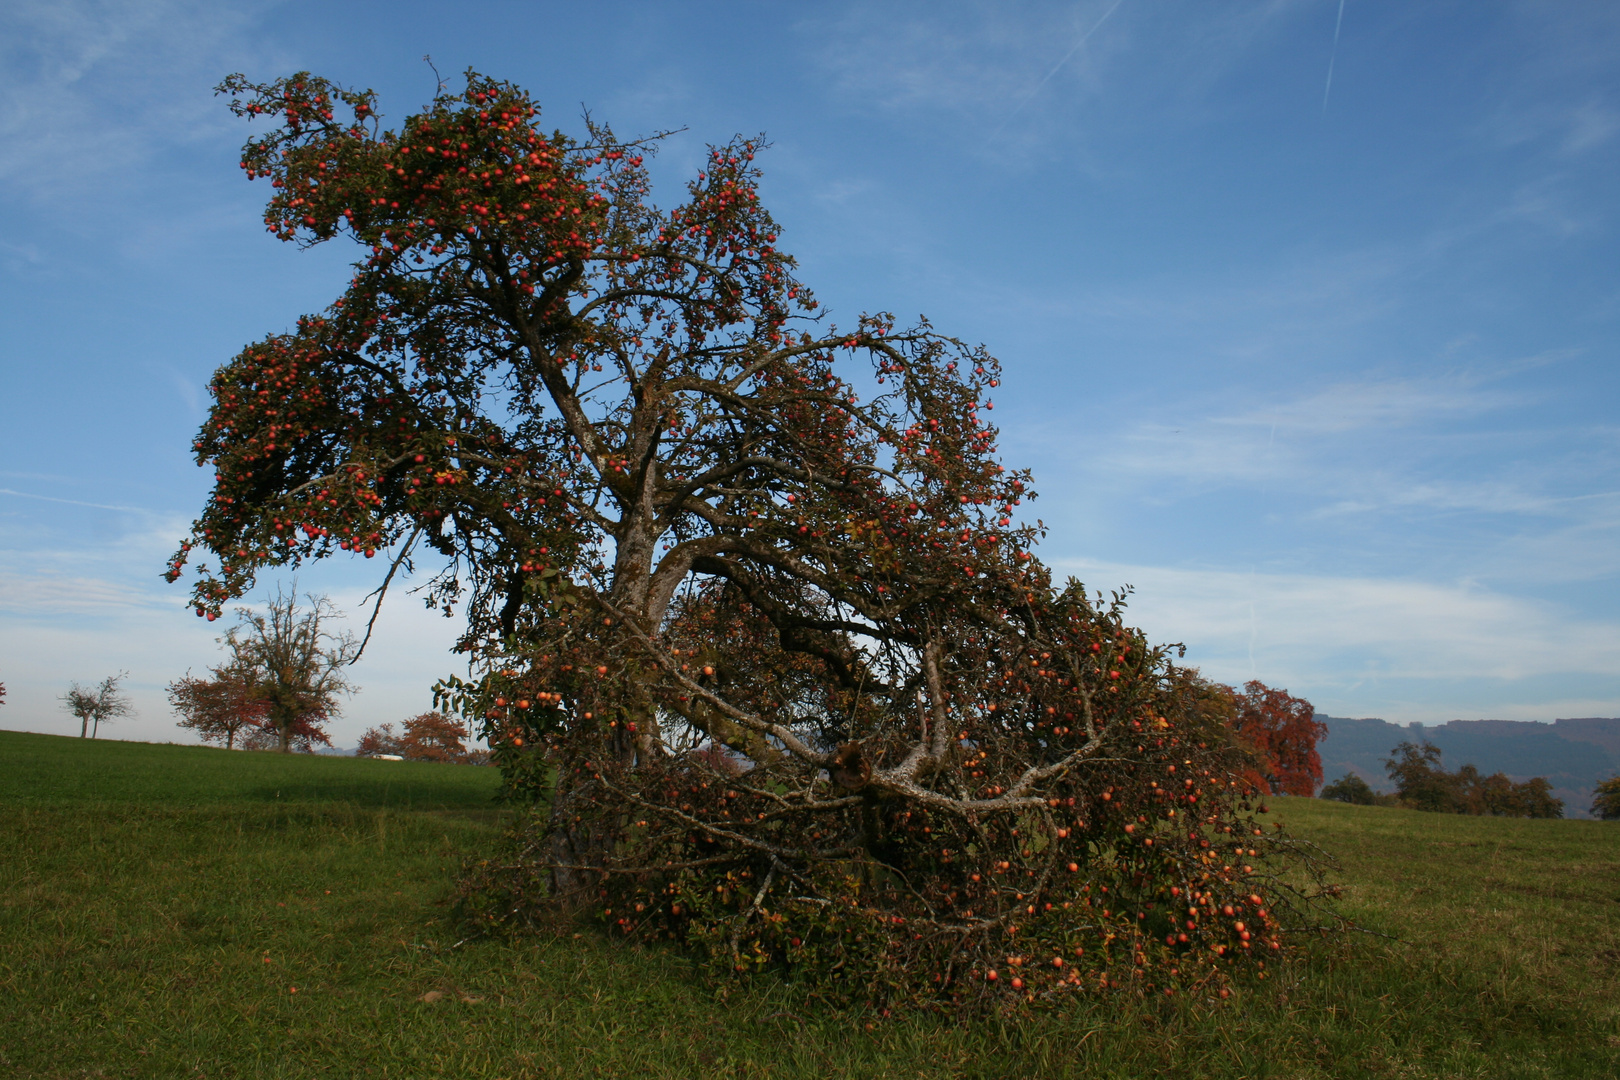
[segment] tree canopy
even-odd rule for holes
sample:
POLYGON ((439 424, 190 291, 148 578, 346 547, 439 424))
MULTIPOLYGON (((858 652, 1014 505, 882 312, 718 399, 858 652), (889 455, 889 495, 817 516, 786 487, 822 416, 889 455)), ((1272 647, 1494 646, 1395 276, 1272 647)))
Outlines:
POLYGON ((1600 820, 1611 820, 1620 819, 1620 775, 1603 781, 1595 790, 1591 813, 1600 820))
POLYGON ((1289 694, 1286 690, 1271 688, 1257 680, 1249 680, 1235 696, 1237 733, 1255 750, 1258 761, 1259 782, 1272 793, 1310 797, 1322 779, 1322 765, 1316 744, 1328 731, 1326 724, 1316 721, 1314 708, 1309 701, 1289 694))
POLYGON ((189 674, 168 686, 170 703, 181 716, 179 726, 194 730, 204 742, 223 742, 228 750, 234 747, 241 736, 250 745, 268 720, 269 703, 265 698, 259 669, 239 656, 212 668, 210 678, 196 678, 189 674))
POLYGON ((1342 778, 1324 786, 1318 796, 1323 799, 1344 802, 1356 805, 1393 805, 1396 801, 1393 796, 1381 796, 1360 776, 1354 773, 1346 773, 1342 778))
POLYGON ((472 679, 443 682, 440 703, 478 721, 512 790, 548 804, 525 856, 474 887, 504 919, 532 904, 584 906, 618 934, 704 942, 725 969, 787 964, 828 974, 870 1000, 923 992, 963 1002, 1150 981, 1213 987, 1233 962, 1282 949, 1281 926, 1301 894, 1280 863, 1304 850, 1258 824, 1219 698, 1124 621, 1122 604, 1054 581, 1031 549, 1043 526, 1014 521, 1032 495, 1029 474, 999 464, 992 414, 1001 365, 983 348, 879 312, 840 330, 818 308, 758 196, 757 137, 714 146, 675 207, 652 205, 645 161, 657 140, 623 140, 593 121, 581 140, 540 128, 537 109, 518 87, 469 73, 466 88, 384 129, 373 96, 304 73, 263 85, 234 77, 221 86, 237 115, 280 120, 245 146, 243 169, 272 183, 266 226, 278 237, 312 245, 345 234, 362 246, 352 281, 327 310, 247 347, 212 379, 213 407, 194 448, 216 471, 215 491, 168 571, 173 580, 197 550, 196 611, 210 618, 263 574, 343 551, 386 556, 379 596, 428 551, 439 556, 428 602, 464 614, 472 679))

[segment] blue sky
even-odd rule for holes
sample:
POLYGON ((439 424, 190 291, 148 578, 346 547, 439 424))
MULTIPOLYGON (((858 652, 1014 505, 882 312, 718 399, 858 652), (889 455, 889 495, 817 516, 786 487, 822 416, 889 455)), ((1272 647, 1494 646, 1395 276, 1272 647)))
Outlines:
MULTIPOLYGON (((624 135, 679 127, 654 164, 667 203, 712 140, 768 132, 764 194, 807 281, 843 323, 867 309, 929 315, 941 330, 987 345, 1007 367, 996 410, 1006 460, 1035 468, 1047 561, 1098 589, 1133 584, 1138 622, 1217 678, 1283 685, 1329 713, 1405 720, 1620 715, 1620 245, 1620 5, 1347 0, 1322 0, 1200 2, 707 4, 82 2, 11 0, 0 12, 0 672, 10 692, 0 727, 76 732, 56 699, 70 683, 127 669, 140 715, 110 730, 114 737, 178 740, 162 687, 218 658, 214 635, 157 576, 207 490, 187 448, 206 408, 206 379, 241 346, 331 302, 348 275, 339 245, 303 252, 268 239, 259 217, 266 188, 243 181, 235 154, 250 130, 210 95, 227 72, 267 79, 303 68, 376 90, 396 122, 433 92, 426 53, 449 79, 468 66, 525 85, 557 126, 577 131, 582 106, 624 135)), ((336 741, 426 708, 455 627, 405 599, 386 609, 336 741)), ((308 568, 298 583, 355 608, 377 563, 308 568)))

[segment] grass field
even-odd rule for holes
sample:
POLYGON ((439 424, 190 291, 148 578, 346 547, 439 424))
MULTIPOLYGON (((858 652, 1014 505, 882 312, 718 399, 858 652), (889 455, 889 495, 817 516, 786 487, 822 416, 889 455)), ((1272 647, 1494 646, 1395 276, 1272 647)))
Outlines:
POLYGON ((767 983, 722 1002, 678 954, 608 945, 589 933, 515 944, 461 940, 446 907, 460 857, 491 848, 501 827, 493 769, 220 751, 0 732, 0 1076, 20 1077, 1064 1077, 1611 1077, 1620 1074, 1620 823, 1467 819, 1292 799, 1275 808, 1294 830, 1340 856, 1347 914, 1380 933, 1321 948, 1275 979, 1247 986, 1221 1008, 1104 997, 1024 1020, 957 1025, 927 1016, 877 1023, 816 1008, 790 987, 767 983))

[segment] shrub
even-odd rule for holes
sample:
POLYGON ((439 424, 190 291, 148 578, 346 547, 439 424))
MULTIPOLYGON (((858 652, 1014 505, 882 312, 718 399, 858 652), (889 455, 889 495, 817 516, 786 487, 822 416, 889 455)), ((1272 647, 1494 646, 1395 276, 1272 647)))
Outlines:
POLYGON ((1353 773, 1348 773, 1340 779, 1323 787, 1319 795, 1322 799, 1334 800, 1357 805, 1391 805, 1395 801, 1392 797, 1379 795, 1362 777, 1353 773))

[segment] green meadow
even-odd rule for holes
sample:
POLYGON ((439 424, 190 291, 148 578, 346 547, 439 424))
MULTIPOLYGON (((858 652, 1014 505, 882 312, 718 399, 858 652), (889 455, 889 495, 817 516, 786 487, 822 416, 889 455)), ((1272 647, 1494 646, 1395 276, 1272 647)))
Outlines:
POLYGON ((1268 980, 1246 983, 1222 1005, 1104 996, 1025 1016, 961 1023, 929 1015, 882 1020, 829 1010, 776 980, 717 989, 676 952, 611 945, 586 928, 516 942, 466 938, 449 907, 461 859, 494 850, 503 822, 496 772, 484 768, 226 751, 0 732, 0 1077, 118 1077, 1190 1077, 1606 1077, 1620 1075, 1620 823, 1475 819, 1282 798, 1273 812, 1339 859, 1343 912, 1366 931, 1319 943, 1268 980))

